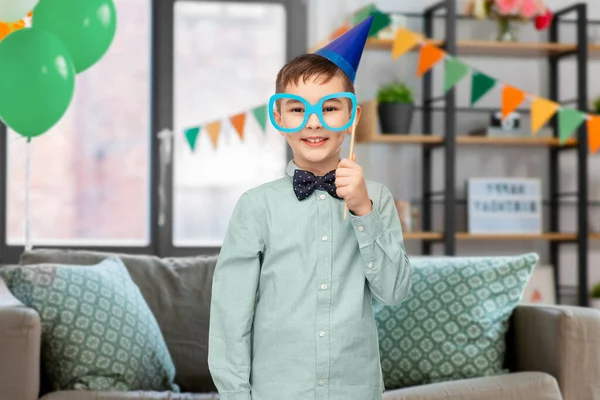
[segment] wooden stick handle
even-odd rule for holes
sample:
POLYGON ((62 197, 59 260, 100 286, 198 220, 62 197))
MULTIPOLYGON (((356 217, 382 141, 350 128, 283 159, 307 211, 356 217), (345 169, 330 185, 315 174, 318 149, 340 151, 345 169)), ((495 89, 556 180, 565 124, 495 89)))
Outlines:
MULTIPOLYGON (((351 133, 351 137, 349 155, 349 159, 352 160, 354 155, 354 146, 355 138, 356 124, 356 120, 355 120, 352 125, 351 133)), ((348 209, 347 204, 344 200, 344 217, 343 215, 344 220, 348 218, 347 217, 348 209)))

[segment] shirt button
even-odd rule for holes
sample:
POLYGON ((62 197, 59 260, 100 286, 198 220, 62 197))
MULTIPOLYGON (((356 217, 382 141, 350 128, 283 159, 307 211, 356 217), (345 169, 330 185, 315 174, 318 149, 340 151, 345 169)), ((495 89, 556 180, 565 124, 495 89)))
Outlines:
POLYGON ((325 332, 323 331, 322 330, 319 334, 320 337, 324 337, 325 336, 325 332))
POLYGON ((327 284, 323 283, 321 286, 321 289, 325 290, 326 288, 327 290, 327 284))
POLYGON ((322 239, 322 241, 327 241, 328 237, 327 239, 327 236, 323 236, 322 239))
POLYGON ((371 262, 370 261, 367 265, 368 268, 371 269, 373 268, 373 263, 371 262))
POLYGON ((358 226, 358 230, 362 232, 363 230, 364 232, 364 228, 361 224, 361 226, 358 226))
POLYGON ((326 196, 323 194, 321 194, 320 197, 321 200, 325 200, 326 196))
POLYGON ((325 380, 319 380, 318 384, 319 382, 319 385, 323 386, 325 382, 323 381, 325 380))

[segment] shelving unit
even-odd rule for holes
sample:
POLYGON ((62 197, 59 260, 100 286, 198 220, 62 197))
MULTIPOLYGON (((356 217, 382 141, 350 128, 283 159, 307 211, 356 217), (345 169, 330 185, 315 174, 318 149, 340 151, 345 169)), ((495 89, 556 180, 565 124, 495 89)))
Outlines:
MULTIPOLYGON (((588 216, 587 165, 588 147, 585 123, 581 126, 575 137, 560 146, 556 118, 552 119, 550 125, 553 129, 553 137, 476 137, 456 134, 456 114, 462 110, 456 106, 454 89, 450 89, 443 97, 434 98, 431 71, 422 77, 422 133, 405 135, 377 134, 378 128, 377 103, 372 101, 361 104, 363 111, 356 133, 356 143, 422 145, 422 206, 421 225, 424 232, 406 232, 405 240, 420 240, 423 254, 431 254, 434 243, 443 243, 445 255, 456 255, 456 241, 495 240, 536 240, 548 242, 550 253, 549 259, 554 268, 557 300, 560 301, 559 265, 559 252, 562 245, 575 246, 578 256, 577 303, 582 306, 588 306, 588 240, 600 240, 600 233, 589 234, 587 226, 588 216), (549 232, 535 235, 510 234, 506 235, 488 234, 484 235, 457 232, 456 209, 458 202, 455 191, 456 147, 470 145, 493 146, 534 146, 547 148, 549 153, 549 232), (577 152, 577 193, 568 193, 577 197, 577 232, 561 232, 559 224, 559 198, 564 195, 558 186, 559 160, 561 154, 566 151, 577 152), (432 188, 432 153, 437 150, 444 151, 444 186, 442 191, 444 212, 443 232, 432 232, 432 209, 433 197, 440 197, 440 191, 432 188), (443 111, 445 132, 433 132, 432 115, 434 111, 443 111), (443 108, 432 105, 438 101, 444 101, 443 108)), ((432 39, 433 43, 444 48, 448 54, 492 57, 545 58, 549 64, 549 99, 561 103, 558 89, 560 60, 575 59, 577 74, 575 107, 581 110, 587 109, 587 65, 589 58, 600 56, 600 45, 587 45, 587 5, 581 2, 556 12, 553 23, 549 30, 549 43, 496 42, 456 39, 456 1, 444 0, 424 10, 423 16, 424 28, 423 35, 427 38, 434 38, 434 13, 444 11, 445 24, 444 41, 432 39), (559 30, 562 16, 573 13, 576 17, 577 43, 560 43, 559 30)), ((394 40, 380 39, 369 39, 366 49, 377 50, 391 50, 394 40)))

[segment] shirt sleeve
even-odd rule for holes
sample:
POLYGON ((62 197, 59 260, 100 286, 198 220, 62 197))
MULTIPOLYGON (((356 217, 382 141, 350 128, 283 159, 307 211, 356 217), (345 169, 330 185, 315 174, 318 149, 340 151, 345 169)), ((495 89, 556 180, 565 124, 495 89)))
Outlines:
POLYGON ((370 289, 374 297, 383 304, 391 306, 401 304, 408 295, 411 285, 410 277, 411 267, 404 245, 401 224, 394 200, 388 188, 382 185, 378 204, 374 204, 371 212, 363 216, 358 216, 351 214, 351 219, 356 235, 362 259, 364 271, 370 289))
POLYGON ((237 203, 231 218, 215 269, 212 286, 209 335, 208 365, 214 382, 219 392, 221 400, 251 400, 250 372, 251 368, 251 332, 254 316, 255 302, 259 279, 261 261, 265 246, 262 226, 264 222, 250 196, 245 192, 237 203))

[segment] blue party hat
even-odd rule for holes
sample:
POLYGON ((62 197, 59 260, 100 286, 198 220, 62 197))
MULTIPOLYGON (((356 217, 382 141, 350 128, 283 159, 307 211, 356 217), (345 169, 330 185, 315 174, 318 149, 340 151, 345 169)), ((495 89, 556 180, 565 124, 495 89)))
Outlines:
POLYGON ((352 83, 354 83, 357 71, 367 39, 370 31, 374 16, 372 15, 319 50, 315 51, 315 54, 321 55, 335 64, 348 76, 352 83))

